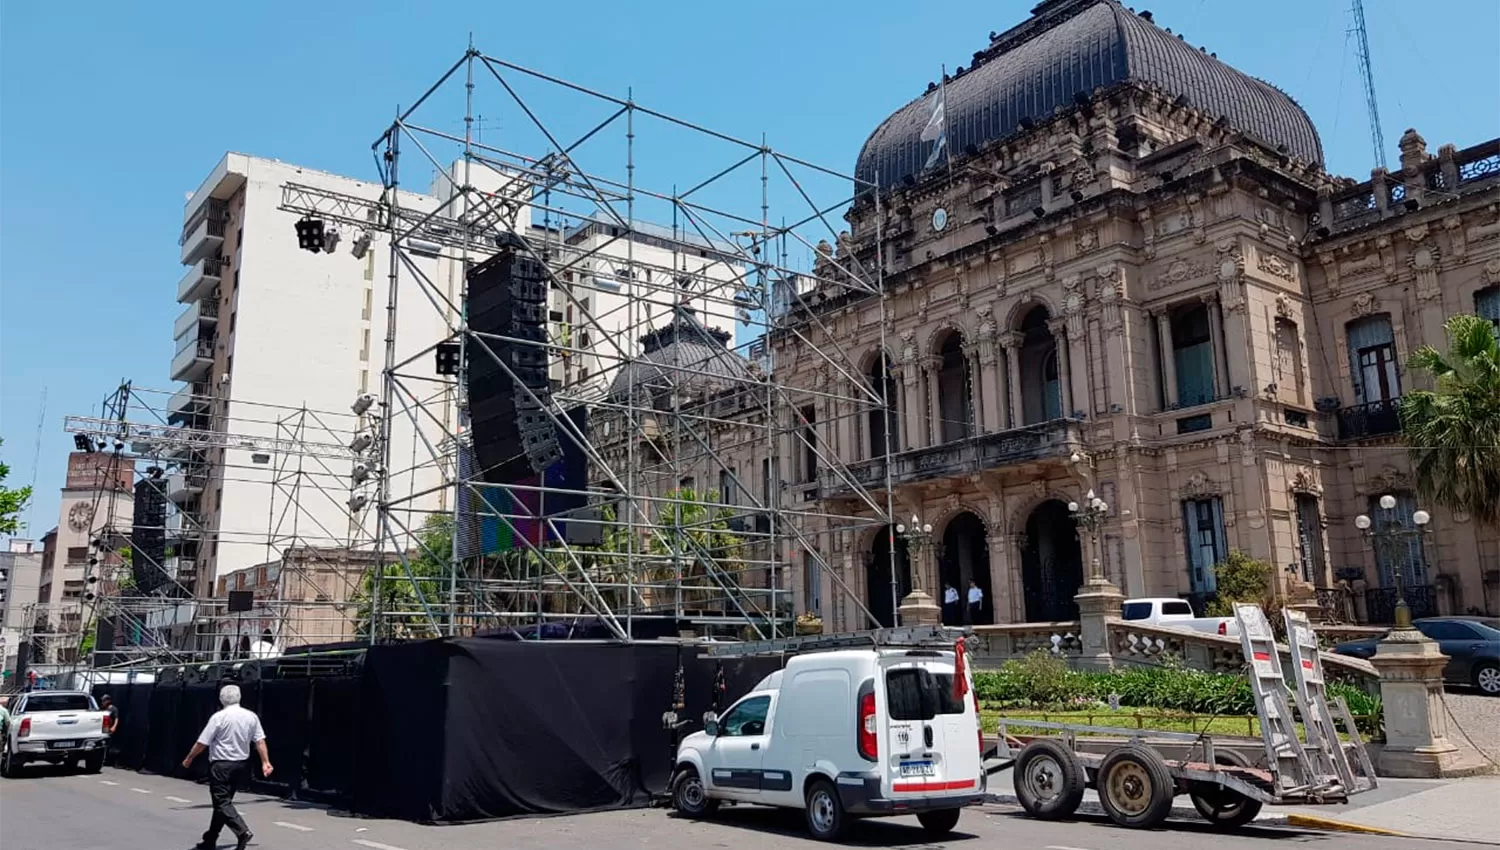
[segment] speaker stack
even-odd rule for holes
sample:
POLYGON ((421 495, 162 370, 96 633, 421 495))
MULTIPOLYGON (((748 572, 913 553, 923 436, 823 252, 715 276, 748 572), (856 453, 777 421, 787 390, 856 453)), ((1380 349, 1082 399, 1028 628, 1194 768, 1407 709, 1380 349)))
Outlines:
POLYGON ((550 404, 546 319, 547 313, 548 279, 544 266, 530 256, 522 237, 506 233, 495 256, 467 272, 468 324, 472 332, 507 338, 475 337, 468 347, 467 385, 472 443, 482 478, 489 483, 510 483, 542 473, 563 456, 553 422, 545 407, 550 404))
POLYGON ((134 488, 132 527, 130 538, 132 549, 132 572, 137 590, 143 594, 149 594, 170 579, 165 570, 165 532, 167 501, 164 491, 165 481, 154 475, 138 481, 134 488))

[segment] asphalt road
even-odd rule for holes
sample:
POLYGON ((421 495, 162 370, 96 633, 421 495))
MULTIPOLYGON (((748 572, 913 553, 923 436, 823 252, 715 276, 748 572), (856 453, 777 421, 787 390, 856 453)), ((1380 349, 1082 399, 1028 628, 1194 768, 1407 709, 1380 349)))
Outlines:
MULTIPOLYGON (((799 814, 736 806, 708 822, 688 822, 660 809, 549 818, 535 818, 459 826, 422 826, 403 822, 357 818, 322 808, 251 795, 240 795, 240 809, 257 836, 252 846, 264 850, 492 850, 497 847, 523 847, 538 850, 674 850, 715 850, 719 848, 824 848, 806 837, 799 814)), ((0 846, 14 850, 186 850, 196 843, 209 818, 207 787, 173 779, 109 770, 95 777, 39 766, 18 779, 0 780, 0 846)), ((1001 806, 967 810, 956 833, 943 842, 931 842, 911 818, 863 822, 852 831, 849 844, 856 847, 1033 850, 1182 850, 1309 847, 1318 850, 1471 850, 1468 844, 1270 829, 1223 835, 1195 822, 1171 823, 1169 828, 1148 832, 1126 830, 1097 819, 1063 823, 1038 822, 1001 806)), ((234 846, 227 832, 221 839, 221 849, 234 846)))

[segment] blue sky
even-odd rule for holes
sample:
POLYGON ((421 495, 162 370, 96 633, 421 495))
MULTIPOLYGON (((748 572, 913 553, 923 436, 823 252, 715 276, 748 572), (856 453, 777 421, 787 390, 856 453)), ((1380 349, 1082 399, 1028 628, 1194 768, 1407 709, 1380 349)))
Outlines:
MULTIPOLYGON (((563 5, 462 3, 432 12, 437 4, 266 1, 255 3, 8 3, 0 21, 0 435, 12 485, 36 483, 31 534, 38 535, 56 523, 57 496, 71 439, 60 431, 64 414, 89 414, 121 378, 167 389, 183 200, 228 148, 355 176, 372 177, 369 143, 402 102, 408 103, 461 53, 470 34, 490 54, 620 95, 630 87, 639 102, 751 140, 763 133, 777 149, 848 172, 865 137, 886 115, 921 92, 942 65, 966 64, 991 30, 1003 30, 1025 18, 1033 1, 951 0, 941 5, 884 2, 630 3, 581 1, 563 5), (42 389, 48 391, 38 464, 33 463, 42 389)), ((1363 179, 1372 163, 1363 92, 1351 39, 1347 0, 1137 0, 1158 21, 1246 72, 1271 80, 1300 100, 1320 129, 1331 170, 1363 179)), ((1389 160, 1405 127, 1416 127, 1430 143, 1468 145, 1500 134, 1500 4, 1493 0, 1367 0, 1367 15, 1389 160)))

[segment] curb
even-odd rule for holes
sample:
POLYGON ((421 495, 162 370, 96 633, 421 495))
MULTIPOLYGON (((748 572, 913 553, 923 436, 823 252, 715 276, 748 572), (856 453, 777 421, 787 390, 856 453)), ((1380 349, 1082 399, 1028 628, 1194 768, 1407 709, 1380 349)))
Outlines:
POLYGON ((1397 837, 1416 838, 1420 837, 1407 833, 1338 820, 1307 815, 1293 814, 1285 817, 1288 826, 1307 828, 1329 831, 1397 837))

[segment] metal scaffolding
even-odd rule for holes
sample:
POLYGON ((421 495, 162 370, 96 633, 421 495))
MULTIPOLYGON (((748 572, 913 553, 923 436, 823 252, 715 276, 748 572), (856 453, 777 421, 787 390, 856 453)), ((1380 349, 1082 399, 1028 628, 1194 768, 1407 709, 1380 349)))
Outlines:
MULTIPOLYGON (((471 47, 376 139, 372 149, 384 192, 375 201, 299 184, 284 185, 281 209, 357 233, 356 246, 389 250, 383 380, 362 457, 378 471, 364 491, 376 513, 371 547, 391 562, 376 572, 372 639, 508 629, 539 638, 544 623, 589 624, 621 640, 637 637, 646 625, 759 638, 786 634, 799 607, 862 626, 872 623, 852 542, 866 529, 891 524, 890 483, 858 481, 829 448, 855 431, 845 421, 893 414, 884 383, 807 308, 811 301, 884 294, 879 252, 854 255, 832 221, 856 201, 879 204, 877 187, 748 140, 490 56, 471 47), (543 475, 527 481, 486 481, 469 457, 468 370, 478 357, 499 366, 588 460, 587 486, 560 486, 543 475), (550 287, 545 341, 506 337, 470 327, 464 291, 434 277, 433 257, 463 271, 495 254, 511 233, 524 237, 521 252, 542 263, 550 287), (543 349, 552 379, 550 394, 527 390, 497 353, 508 345, 543 349), (403 466, 441 471, 438 485, 395 493, 393 469, 403 466), (426 339, 400 335, 410 311, 435 311, 445 332, 426 339), (391 457, 391 423, 416 430, 425 457, 391 457), (522 506, 556 497, 586 500, 593 507, 564 518, 522 506), (403 186, 435 173, 438 204, 412 203, 403 186), (438 374, 428 363, 456 345, 457 374, 438 374), (803 363, 776 363, 778 345, 795 337, 803 363), (843 507, 826 511, 818 486, 839 488, 843 507), (488 522, 507 542, 494 548, 475 542, 488 522), (819 378, 792 389, 784 378, 794 372, 819 378), (501 134, 476 132, 478 115, 501 134), (566 531, 596 525, 593 536, 566 531), (732 344, 714 329, 734 331, 732 344), (438 491, 452 497, 434 508, 438 491)), ((888 351, 883 313, 878 329, 880 350, 888 351)), ((889 457, 890 439, 870 456, 889 457)))

